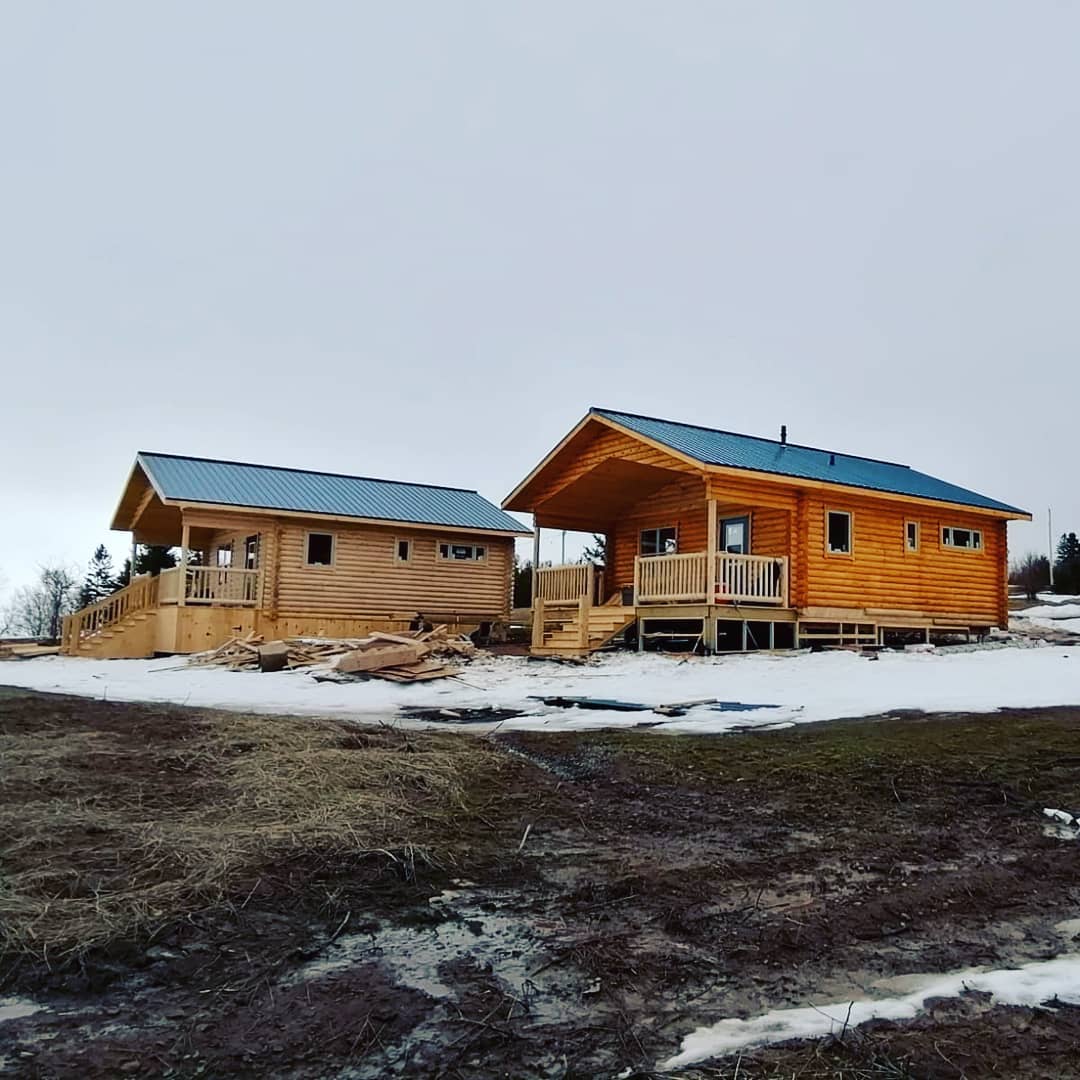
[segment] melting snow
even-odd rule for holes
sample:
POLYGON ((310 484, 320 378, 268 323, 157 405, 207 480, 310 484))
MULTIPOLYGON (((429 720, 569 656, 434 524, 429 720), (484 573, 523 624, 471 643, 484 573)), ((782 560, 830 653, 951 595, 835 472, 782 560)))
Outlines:
POLYGON ((985 971, 972 969, 945 975, 924 975, 921 987, 903 997, 834 1003, 771 1012, 749 1020, 725 1019, 711 1026, 697 1029, 684 1038, 680 1052, 659 1066, 665 1070, 687 1065, 740 1050, 749 1046, 801 1038, 814 1038, 838 1032, 876 1018, 899 1020, 914 1018, 922 1009, 927 998, 954 997, 968 989, 990 993, 997 1004, 1036 1006, 1056 998, 1065 1002, 1080 1003, 1080 954, 1067 954, 1048 961, 1030 963, 1015 969, 985 971))

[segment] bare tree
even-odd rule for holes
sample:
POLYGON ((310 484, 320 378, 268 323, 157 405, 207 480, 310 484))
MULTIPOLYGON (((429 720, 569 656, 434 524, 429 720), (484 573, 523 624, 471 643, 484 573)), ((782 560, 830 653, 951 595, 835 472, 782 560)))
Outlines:
POLYGON ((1035 600, 1039 591, 1044 591, 1049 588, 1050 570, 1048 558, 1031 552, 1011 564, 1009 576, 1009 582, 1023 588, 1028 599, 1035 600))
POLYGON ((77 571, 65 566, 46 566, 40 568, 39 577, 36 583, 16 590, 13 595, 2 620, 8 633, 31 637, 45 637, 55 639, 59 637, 62 617, 75 610, 77 602, 78 580, 77 571))

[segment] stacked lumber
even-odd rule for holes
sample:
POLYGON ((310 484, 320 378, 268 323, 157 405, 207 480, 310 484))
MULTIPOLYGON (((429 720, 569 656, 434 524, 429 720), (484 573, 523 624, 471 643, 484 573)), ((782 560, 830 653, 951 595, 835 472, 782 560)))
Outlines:
POLYGON ((0 660, 30 659, 42 656, 55 655, 59 653, 60 649, 59 645, 48 645, 31 642, 27 643, 8 642, 0 644, 0 660))
POLYGON ((376 632, 359 639, 328 639, 290 638, 268 642, 256 633, 231 638, 214 650, 191 657, 188 663, 195 666, 217 666, 232 670, 253 670, 270 671, 329 665, 330 671, 341 677, 375 677, 397 682, 412 682, 451 676, 457 669, 441 661, 466 660, 475 655, 476 647, 467 637, 451 634, 447 626, 437 626, 431 631, 396 634, 376 632))

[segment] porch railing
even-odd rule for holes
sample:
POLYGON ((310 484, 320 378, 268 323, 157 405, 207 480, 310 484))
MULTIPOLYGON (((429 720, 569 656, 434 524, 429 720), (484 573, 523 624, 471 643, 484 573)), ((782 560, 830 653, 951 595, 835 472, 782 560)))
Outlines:
MULTIPOLYGON (((260 571, 255 569, 188 566, 186 570, 185 604, 218 604, 248 606, 254 606, 258 603, 260 571)), ((183 568, 175 567, 160 573, 159 602, 172 604, 179 602, 183 568)))
POLYGON ((635 565, 635 595, 637 603, 737 603, 744 602, 786 606, 788 601, 788 558, 784 557, 722 553, 714 553, 710 573, 710 558, 707 552, 657 556, 638 556, 635 565))
POLYGON ((536 577, 536 598, 544 600, 549 604, 562 603, 575 603, 582 597, 595 598, 597 567, 588 563, 537 568, 536 577))
POLYGON ((74 655, 78 649, 79 642, 101 632, 118 623, 127 616, 155 606, 157 602, 159 579, 148 575, 142 575, 133 579, 128 585, 100 601, 63 618, 60 643, 62 652, 68 655, 74 655))

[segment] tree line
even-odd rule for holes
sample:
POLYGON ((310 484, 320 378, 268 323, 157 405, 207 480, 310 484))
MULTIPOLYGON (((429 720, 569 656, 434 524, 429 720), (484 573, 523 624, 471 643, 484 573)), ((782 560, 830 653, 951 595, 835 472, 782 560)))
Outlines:
MULTIPOLYGON (((58 639, 63 617, 83 608, 97 603, 123 588, 131 581, 131 558, 126 558, 119 572, 115 571, 111 556, 104 545, 100 543, 93 553, 84 576, 80 578, 78 570, 70 565, 40 566, 37 579, 31 584, 15 590, 9 602, 0 613, 0 635, 21 637, 58 639)), ((135 575, 156 574, 177 564, 175 549, 161 546, 140 545, 135 550, 135 575)))
POLYGON ((1056 548, 1053 566, 1053 585, 1051 589, 1051 564, 1048 556, 1029 553, 1013 563, 1010 569, 1009 583, 1023 588, 1027 597, 1034 600, 1039 592, 1053 592, 1066 595, 1080 595, 1080 539, 1074 531, 1061 535, 1056 548))

